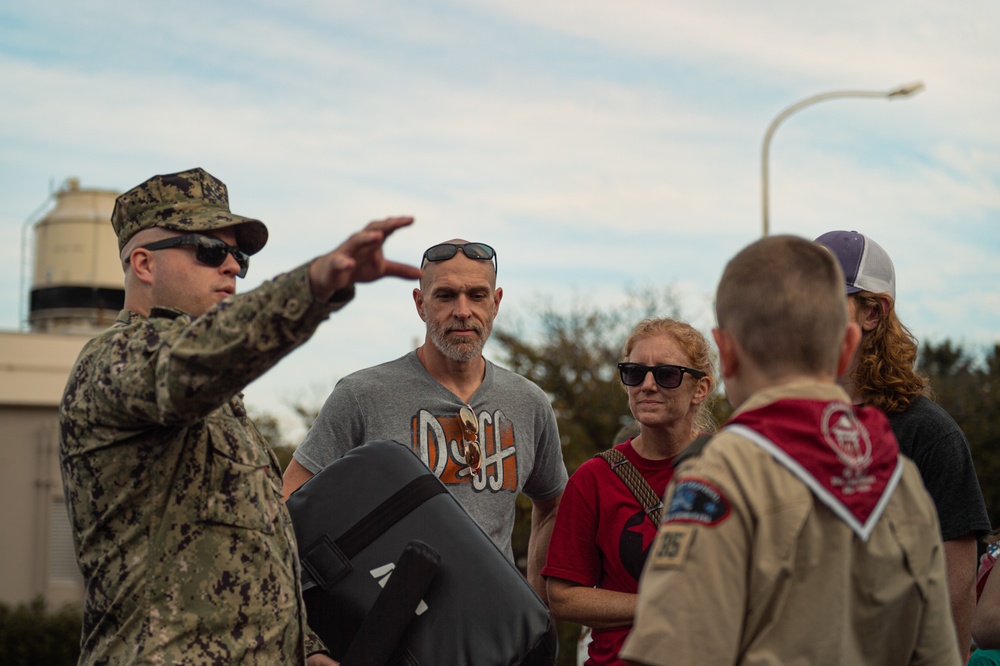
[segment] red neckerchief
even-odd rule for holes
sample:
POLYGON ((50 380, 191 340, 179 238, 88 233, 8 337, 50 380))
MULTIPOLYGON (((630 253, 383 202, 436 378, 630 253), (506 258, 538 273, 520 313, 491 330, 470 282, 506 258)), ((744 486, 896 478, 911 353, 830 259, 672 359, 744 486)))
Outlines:
POLYGON ((776 401, 762 407, 741 413, 732 419, 724 429, 744 437, 764 449, 809 487, 811 491, 864 541, 868 539, 901 477, 902 467, 898 445, 885 416, 875 408, 853 406, 841 401, 827 401, 788 398, 776 401))

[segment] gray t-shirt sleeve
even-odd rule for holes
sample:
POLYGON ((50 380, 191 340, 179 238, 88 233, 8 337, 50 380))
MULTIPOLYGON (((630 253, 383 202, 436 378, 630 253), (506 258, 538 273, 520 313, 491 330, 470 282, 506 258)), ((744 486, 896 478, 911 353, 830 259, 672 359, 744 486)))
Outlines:
POLYGON ((543 501, 553 498, 563 491, 568 479, 568 475, 563 458, 560 438, 555 415, 544 393, 537 386, 532 384, 536 409, 536 421, 535 430, 537 434, 536 441, 534 466, 528 479, 523 488, 523 493, 532 500, 543 501))
POLYGON ((315 474, 332 462, 366 441, 366 433, 364 410, 359 406, 357 397, 351 386, 349 378, 340 380, 325 402, 320 412, 301 445, 293 452, 293 457, 304 467, 315 474))

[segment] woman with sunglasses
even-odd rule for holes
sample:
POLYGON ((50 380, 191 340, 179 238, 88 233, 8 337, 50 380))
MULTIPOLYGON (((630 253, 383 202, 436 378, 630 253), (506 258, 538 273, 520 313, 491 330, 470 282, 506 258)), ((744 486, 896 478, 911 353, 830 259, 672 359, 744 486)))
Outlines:
POLYGON ((709 344, 703 335, 686 323, 667 318, 652 318, 639 322, 626 341, 618 368, 633 416, 639 424, 639 434, 614 447, 607 460, 597 456, 580 466, 569 480, 556 519, 544 569, 550 606, 557 618, 593 628, 587 666, 625 664, 617 656, 633 622, 639 577, 658 526, 659 510, 654 505, 648 512, 623 478, 631 475, 633 487, 646 483, 655 503, 661 498, 673 473, 673 460, 697 435, 716 429, 707 405, 716 383, 709 344))

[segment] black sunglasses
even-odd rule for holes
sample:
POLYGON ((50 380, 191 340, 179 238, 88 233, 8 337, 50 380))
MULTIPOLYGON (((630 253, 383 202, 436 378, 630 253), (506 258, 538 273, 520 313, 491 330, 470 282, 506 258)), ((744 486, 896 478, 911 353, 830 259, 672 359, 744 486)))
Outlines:
POLYGON ((497 261, 495 249, 483 243, 467 243, 463 244, 441 243, 426 250, 422 257, 421 266, 425 262, 438 262, 452 259, 460 249, 468 259, 488 261, 492 260, 494 264, 494 272, 497 272, 497 261))
MULTIPOLYGON (((210 267, 219 267, 225 262, 228 254, 232 254, 241 269, 236 275, 244 279, 249 267, 249 255, 238 248, 230 245, 219 239, 209 236, 197 234, 189 234, 157 241, 140 247, 151 251, 183 246, 194 246, 196 253, 196 259, 201 263, 210 267)), ((130 256, 124 260, 127 265, 130 261, 130 256)))
POLYGON ((685 372, 699 379, 705 377, 707 373, 694 369, 682 366, 669 364, 654 366, 650 366, 634 363, 618 363, 622 383, 627 386, 637 386, 643 383, 648 373, 652 371, 655 382, 660 386, 667 389, 677 388, 682 382, 685 372))

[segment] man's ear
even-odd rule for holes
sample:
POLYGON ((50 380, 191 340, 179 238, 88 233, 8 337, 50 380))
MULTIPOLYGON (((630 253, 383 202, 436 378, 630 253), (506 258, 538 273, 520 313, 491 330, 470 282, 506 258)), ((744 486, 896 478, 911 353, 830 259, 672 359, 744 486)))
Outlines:
POLYGON ((738 356, 736 352, 736 343, 731 333, 714 327, 712 334, 719 352, 720 372, 723 378, 734 376, 739 366, 738 356))
POLYGON ((877 299, 877 304, 864 313, 861 319, 860 324, 861 330, 864 332, 872 331, 876 329, 880 321, 887 317, 891 309, 891 302, 887 296, 879 296, 877 299))
POLYGON ((129 265, 134 276, 140 281, 147 284, 152 284, 154 278, 155 266, 155 253, 140 247, 132 250, 129 259, 129 265))
POLYGON ((422 291, 418 288, 413 288, 413 298, 419 317, 420 315, 421 320, 426 322, 426 317, 424 309, 424 303, 422 291))
POLYGON ((862 336, 861 329, 857 323, 849 322, 840 346, 836 377, 842 377, 848 371, 862 336))
POLYGON ((494 291, 494 311, 493 315, 496 316, 498 312, 500 303, 503 295, 503 289, 498 287, 494 291))

